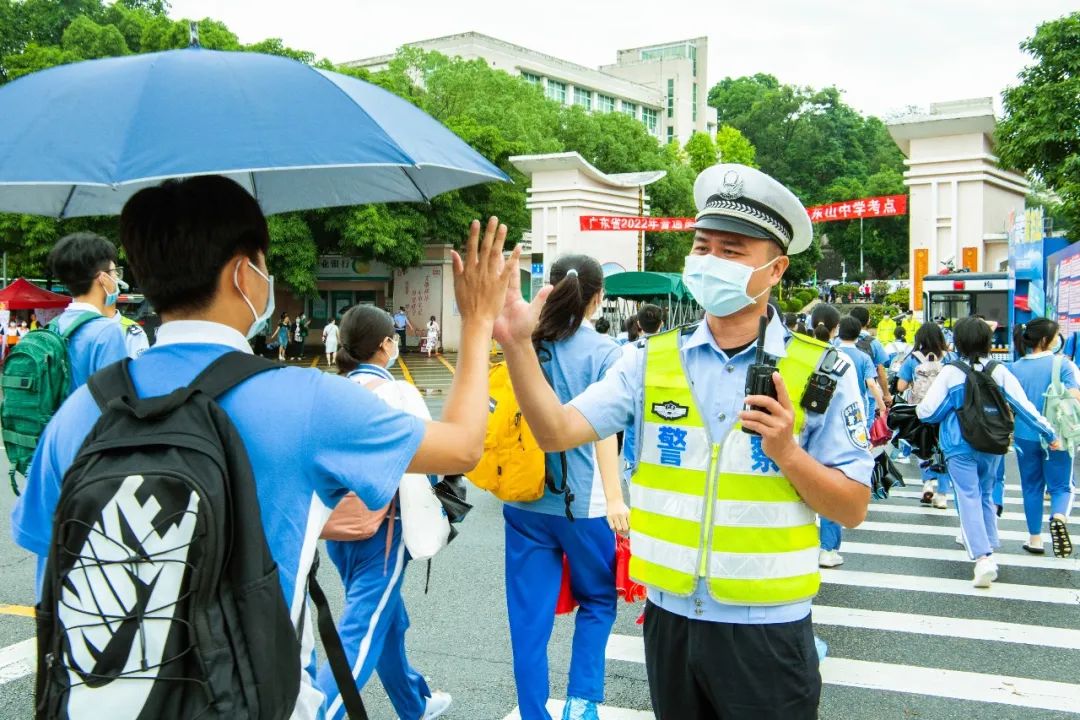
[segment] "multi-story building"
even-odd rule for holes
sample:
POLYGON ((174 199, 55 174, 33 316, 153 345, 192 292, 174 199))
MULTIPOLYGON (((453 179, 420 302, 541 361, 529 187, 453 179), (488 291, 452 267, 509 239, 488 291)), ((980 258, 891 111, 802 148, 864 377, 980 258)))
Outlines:
MULTIPOLYGON (((641 121, 651 133, 663 142, 686 142, 694 131, 715 134, 717 122, 716 110, 707 105, 707 39, 703 37, 646 47, 618 51, 615 64, 594 69, 535 51, 475 32, 469 32, 407 44, 415 47, 466 59, 482 59, 492 67, 517 75, 541 87, 549 98, 566 105, 578 105, 591 112, 623 112, 641 121)), ((350 61, 346 65, 377 71, 384 69, 393 55, 350 61)))

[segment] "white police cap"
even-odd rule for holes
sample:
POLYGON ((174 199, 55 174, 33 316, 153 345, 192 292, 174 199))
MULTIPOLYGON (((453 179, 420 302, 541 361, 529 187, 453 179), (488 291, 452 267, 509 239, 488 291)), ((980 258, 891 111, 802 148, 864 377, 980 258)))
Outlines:
POLYGON ((777 180, 758 170, 739 164, 719 164, 706 169, 697 176, 694 188, 695 203, 699 211, 693 228, 736 233, 778 242, 788 255, 795 255, 811 246, 812 226, 805 208, 796 196, 777 180))

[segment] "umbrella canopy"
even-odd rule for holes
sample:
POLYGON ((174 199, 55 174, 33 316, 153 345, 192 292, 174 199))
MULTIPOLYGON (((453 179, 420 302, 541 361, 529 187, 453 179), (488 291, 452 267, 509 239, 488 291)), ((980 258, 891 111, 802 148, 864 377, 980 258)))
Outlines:
POLYGON ((284 58, 256 53, 214 51, 194 48, 81 62, 36 72, 0 87, 0 211, 63 217, 118 214, 129 197, 142 188, 175 177, 220 173, 237 181, 256 197, 265 213, 377 202, 424 201, 446 191, 509 177, 438 122, 408 102, 370 83, 284 58))
POLYGON ((52 309, 65 308, 72 301, 71 297, 51 292, 37 286, 22 278, 18 278, 0 291, 0 302, 6 303, 8 309, 15 310, 52 309))
POLYGON ((691 298, 680 274, 674 273, 648 272, 622 272, 605 277, 604 288, 606 296, 614 298, 639 299, 643 300, 669 297, 679 302, 691 298))

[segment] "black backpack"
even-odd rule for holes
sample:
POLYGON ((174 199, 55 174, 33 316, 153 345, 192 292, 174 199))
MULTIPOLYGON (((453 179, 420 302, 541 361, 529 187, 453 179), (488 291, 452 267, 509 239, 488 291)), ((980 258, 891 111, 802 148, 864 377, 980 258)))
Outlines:
MULTIPOLYGON (((92 376, 87 384, 102 413, 64 477, 54 516, 52 538, 37 613, 36 718, 121 718, 167 720, 186 718, 287 719, 294 711, 301 680, 301 647, 264 534, 252 469, 242 439, 216 398, 242 381, 280 365, 245 353, 231 352, 212 363, 191 384, 162 397, 138 398, 124 360, 92 376)), ((315 580, 317 556, 308 581, 312 598, 319 610, 319 629, 351 718, 367 720, 323 594, 315 580)))
POLYGON ((957 360, 948 364, 962 370, 966 376, 963 405, 957 411, 962 437, 974 450, 991 454, 1004 455, 1012 443, 1014 426, 1014 416, 1002 389, 992 378, 992 373, 998 363, 991 361, 985 364, 982 370, 977 370, 967 363, 957 360))
POLYGON ((864 353, 874 359, 873 346, 873 339, 868 333, 862 333, 856 340, 855 346, 864 353))

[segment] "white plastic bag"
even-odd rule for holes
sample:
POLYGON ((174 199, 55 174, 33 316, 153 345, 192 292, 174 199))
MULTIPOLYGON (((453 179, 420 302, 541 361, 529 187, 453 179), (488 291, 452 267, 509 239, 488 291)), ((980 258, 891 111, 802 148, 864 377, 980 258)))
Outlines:
MULTIPOLYGON (((402 523, 403 539, 412 560, 422 560, 430 558, 448 544, 451 533, 451 526, 441 503, 435 494, 429 477, 421 474, 407 473, 401 479, 398 505, 402 523)), ((372 388, 374 393, 382 398, 387 404, 423 419, 430 420, 430 414, 422 397, 414 387, 401 382, 388 382, 372 388)))

